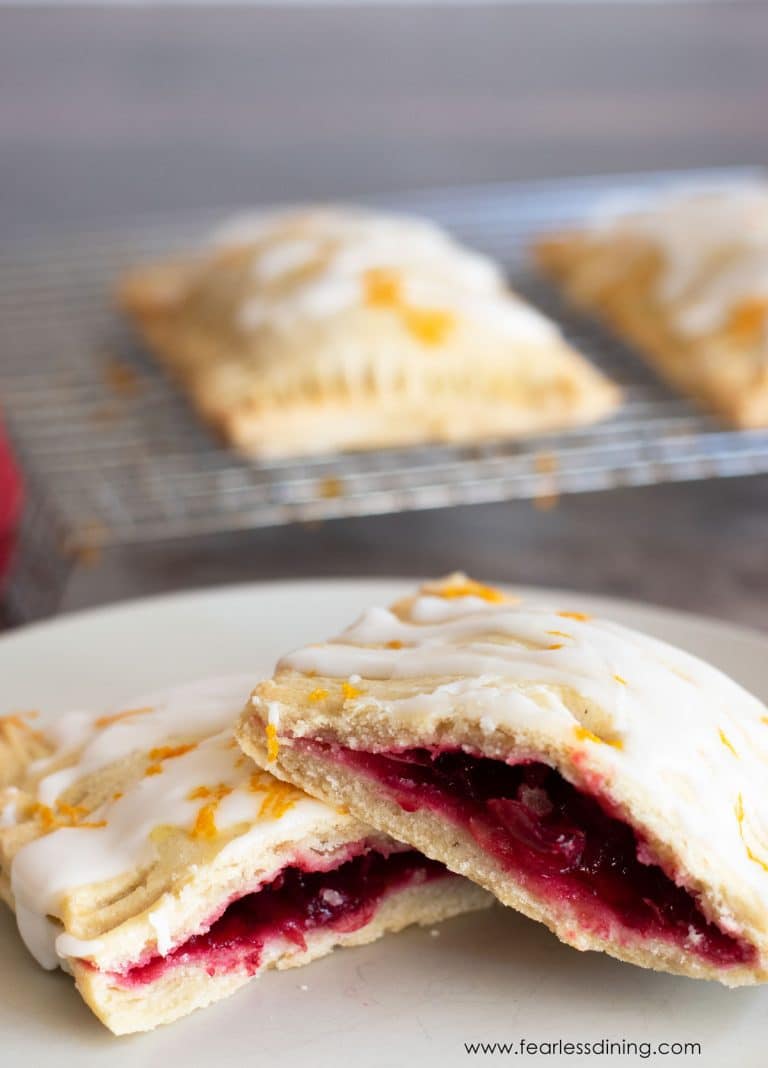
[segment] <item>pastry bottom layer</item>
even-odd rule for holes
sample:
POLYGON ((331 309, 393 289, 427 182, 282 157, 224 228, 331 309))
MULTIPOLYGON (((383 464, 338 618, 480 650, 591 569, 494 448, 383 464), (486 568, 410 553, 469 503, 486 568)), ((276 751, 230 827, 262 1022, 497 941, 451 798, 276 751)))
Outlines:
POLYGON ((486 892, 412 850, 387 854, 371 851, 355 856, 330 871, 305 872, 297 867, 286 868, 271 884, 230 904, 206 932, 194 936, 165 957, 154 956, 120 973, 101 971, 83 959, 71 961, 79 992, 100 1020, 117 1035, 145 1031, 174 1020, 229 995, 267 968, 283 969, 308 963, 341 946, 361 945, 413 924, 431 925, 451 917, 488 906, 493 900, 486 892))
POLYGON ((596 798, 578 790, 549 765, 537 762, 511 764, 453 750, 413 749, 398 753, 374 754, 302 740, 298 748, 344 765, 376 781, 404 812, 430 811, 463 828, 502 869, 515 877, 531 894, 548 902, 554 909, 565 907, 586 930, 608 939, 619 937, 669 943, 717 970, 753 964, 758 956, 754 946, 708 922, 694 894, 674 882, 651 857, 640 836, 625 822, 613 816, 596 798))
POLYGON ((269 884, 232 902, 205 932, 196 935, 164 956, 154 956, 147 961, 111 976, 120 986, 134 986, 152 983, 168 970, 182 965, 201 965, 210 976, 237 969, 252 975, 260 968, 265 946, 278 940, 306 949, 307 937, 319 927, 346 934, 369 923, 383 897, 400 888, 447 876, 444 866, 410 850, 386 855, 372 850, 356 856, 330 871, 305 871, 298 867, 287 867, 269 884))

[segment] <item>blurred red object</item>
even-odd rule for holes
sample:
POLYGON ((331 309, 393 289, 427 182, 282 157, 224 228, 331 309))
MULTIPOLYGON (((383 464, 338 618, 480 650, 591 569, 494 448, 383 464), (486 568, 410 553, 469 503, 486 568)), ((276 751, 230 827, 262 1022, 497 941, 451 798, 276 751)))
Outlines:
POLYGON ((3 427, 0 422, 0 583, 5 578, 14 546, 16 533, 21 514, 23 493, 21 475, 3 427))

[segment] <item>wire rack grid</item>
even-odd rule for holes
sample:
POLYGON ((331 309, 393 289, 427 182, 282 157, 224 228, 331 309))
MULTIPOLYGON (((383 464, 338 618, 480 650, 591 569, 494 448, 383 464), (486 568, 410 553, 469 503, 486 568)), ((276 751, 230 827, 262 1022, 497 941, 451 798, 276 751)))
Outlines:
MULTIPOLYGON (((64 560, 95 545, 121 545, 305 521, 578 492, 672 481, 768 472, 768 431, 730 431, 667 390, 615 339, 574 313, 529 268, 525 250, 534 235, 585 216, 606 196, 631 197, 683 181, 708 183, 752 177, 753 170, 619 176, 427 191, 380 200, 378 204, 432 216, 474 247, 493 255, 506 266, 512 285, 562 324, 569 339, 623 387, 625 401, 617 416, 596 426, 514 441, 498 441, 476 446, 428 446, 258 463, 241 458, 213 437, 114 311, 109 294, 115 279, 125 267, 198 241, 223 213, 104 229, 68 240, 27 242, 0 255, 0 393, 11 436, 27 475, 29 501, 21 543, 27 557, 45 541, 44 559, 59 555, 64 560)), ((21 584, 32 589, 31 572, 40 569, 19 567, 21 584)))

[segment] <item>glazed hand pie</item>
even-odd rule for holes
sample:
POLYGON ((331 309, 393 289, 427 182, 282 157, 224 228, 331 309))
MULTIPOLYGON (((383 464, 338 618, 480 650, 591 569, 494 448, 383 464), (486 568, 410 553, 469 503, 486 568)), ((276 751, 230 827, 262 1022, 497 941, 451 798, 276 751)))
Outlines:
POLYGON ((765 782, 768 765, 768 709, 716 669, 666 644, 580 611, 577 600, 546 609, 454 574, 393 606, 372 608, 338 638, 287 655, 272 679, 257 686, 237 728, 242 747, 263 767, 323 799, 341 801, 358 816, 490 890, 504 903, 545 924, 566 943, 651 968, 736 985, 765 981, 768 958, 768 810, 765 782))
POLYGON ((157 356, 181 382, 202 414, 234 445, 255 456, 270 457, 436 441, 465 442, 587 423, 608 414, 617 404, 617 390, 566 343, 555 325, 507 289, 499 268, 489 260, 458 245, 446 233, 426 221, 351 210, 317 208, 245 217, 223 228, 207 246, 179 259, 135 270, 123 280, 118 297, 157 356))
POLYGON ((70 970, 83 998, 107 1027, 117 1034, 147 1030, 231 994, 261 970, 301 965, 330 952, 336 946, 361 944, 415 922, 428 924, 487 904, 490 897, 425 857, 254 767, 238 748, 230 731, 249 685, 241 678, 226 678, 166 691, 104 715, 76 714, 55 720, 48 735, 48 755, 31 763, 15 785, 0 792, 0 891, 16 913, 19 929, 29 949, 44 967, 70 970))
POLYGON ((606 211, 584 226, 540 239, 534 250, 540 266, 561 285, 570 299, 605 320, 619 335, 635 344, 642 355, 671 384, 740 428, 768 426, 768 184, 755 183, 663 195, 627 211, 606 211))

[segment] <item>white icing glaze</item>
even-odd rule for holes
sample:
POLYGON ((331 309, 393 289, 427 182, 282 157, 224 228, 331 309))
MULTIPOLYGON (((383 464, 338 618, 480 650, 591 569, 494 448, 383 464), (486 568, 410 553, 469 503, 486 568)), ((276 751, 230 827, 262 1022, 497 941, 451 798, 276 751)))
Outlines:
POLYGON ((308 209, 236 220, 214 234, 214 245, 245 246, 252 249, 252 275, 258 286, 239 309, 239 325, 246 330, 269 328, 285 332, 303 321, 323 319, 365 304, 365 275, 373 268, 396 272, 405 302, 413 309, 439 309, 512 341, 549 342, 557 333, 556 325, 532 308, 508 293, 502 273, 493 261, 458 244, 444 231, 428 221, 399 216, 343 209, 308 209))
POLYGON ((717 861, 755 895, 768 916, 768 801, 764 787, 768 757, 768 708, 713 666, 667 644, 599 618, 575 618, 538 603, 491 603, 473 595, 454 599, 424 595, 414 599, 404 619, 384 607, 372 608, 338 638, 326 644, 307 647, 282 659, 280 667, 337 679, 362 676, 361 695, 346 700, 345 708, 376 708, 382 717, 409 728, 428 741, 438 723, 457 718, 477 723, 487 735, 500 728, 541 738, 541 733, 582 752, 582 767, 591 767, 608 782, 621 782, 624 795, 644 797, 649 824, 663 838, 673 826, 677 837, 699 848, 700 856, 717 855, 717 861), (365 694, 365 679, 413 679, 412 695, 386 700, 365 694))
POLYGON ((254 259, 253 267, 254 275, 261 282, 270 283, 281 279, 294 271, 311 266, 322 252, 322 245, 315 239, 308 238, 287 240, 266 249, 254 259))
POLYGON ((51 967, 55 967, 57 963, 65 970, 65 958, 87 957, 100 951, 103 945, 102 941, 98 939, 85 940, 77 938, 65 932, 57 934, 55 942, 55 949, 58 960, 52 963, 51 967))
POLYGON ((17 788, 13 787, 7 787, 4 793, 5 799, 3 806, 0 809, 0 827, 15 825, 16 819, 16 802, 19 792, 17 788))
POLYGON ((276 729, 279 728, 280 716, 280 705, 276 702, 269 702, 267 706, 267 722, 275 727, 276 729))
POLYGON ((673 306, 675 323, 682 332, 693 336, 709 333, 724 325, 735 307, 748 299, 768 297, 768 185, 757 181, 680 189, 663 197, 629 205, 611 205, 594 220, 593 229, 597 235, 631 234, 648 240, 662 252, 663 265, 657 289, 662 301, 673 306))
POLYGON ((56 947, 56 940, 60 929, 48 916, 34 909, 28 908, 23 898, 15 902, 15 913, 18 930, 25 944, 40 965, 47 970, 55 969, 61 962, 56 947))
POLYGON ((156 945, 157 951, 161 956, 165 956, 172 949, 174 942, 166 914, 160 907, 151 911, 148 915, 148 919, 156 935, 156 945))
MULTIPOLYGON (((135 752, 146 752, 151 763, 153 750, 175 742, 196 743, 188 752, 168 758, 158 757, 162 771, 141 778, 122 793, 89 813, 86 821, 105 826, 58 828, 21 848, 14 859, 11 876, 18 926, 26 945, 44 968, 52 968, 70 953, 94 952, 99 943, 76 940, 48 917, 58 917, 64 893, 115 877, 151 861, 154 855, 153 832, 163 825, 190 830, 207 799, 189 797, 197 788, 225 786, 230 792, 217 803, 214 819, 218 831, 238 830, 238 835, 221 850, 264 850, 281 841, 299 840, 323 821, 336 818, 325 806, 308 798, 299 799, 279 818, 260 811, 269 793, 254 787, 254 766, 242 755, 232 739, 232 727, 251 687, 251 677, 239 676, 202 682, 145 696, 122 708, 142 711, 99 727, 99 716, 81 713, 57 719, 49 733, 52 738, 66 743, 48 759, 52 762, 77 749, 74 766, 41 778, 37 800, 50 807, 71 784, 135 752)), ((155 908, 149 918, 157 933, 160 953, 173 942, 161 909, 155 908)))
POLYGON ((768 240, 764 248, 741 253, 738 258, 724 265, 704 283, 700 286, 695 296, 684 303, 677 316, 678 323, 683 331, 692 335, 709 333, 720 327, 726 320, 730 311, 747 298, 768 298, 768 240))

